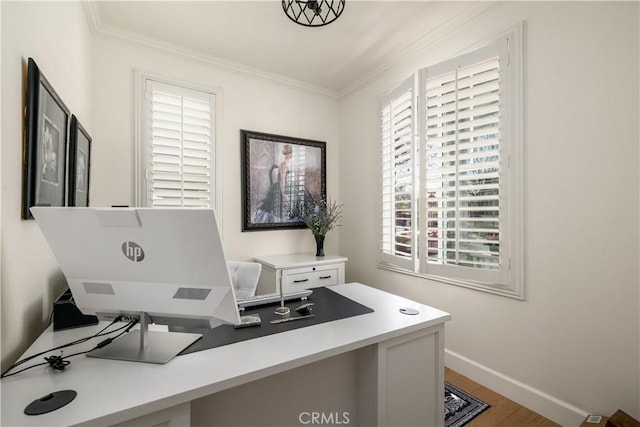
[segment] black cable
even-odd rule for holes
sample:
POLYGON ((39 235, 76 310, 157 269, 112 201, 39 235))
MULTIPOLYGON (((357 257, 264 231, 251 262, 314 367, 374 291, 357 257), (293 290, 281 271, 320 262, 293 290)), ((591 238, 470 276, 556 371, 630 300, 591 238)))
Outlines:
POLYGON ((54 355, 49 357, 44 357, 45 361, 49 364, 51 368, 55 370, 62 371, 70 364, 70 361, 66 360, 65 359, 62 352, 61 351, 61 355, 59 356, 54 355))
MULTIPOLYGON (((109 324, 101 330, 95 334, 91 336, 82 338, 74 341, 30 356, 16 362, 8 369, 5 372, 0 378, 3 378, 5 374, 9 371, 26 362, 44 354, 60 349, 79 344, 87 341, 95 337, 103 335, 105 330, 113 325, 120 320, 120 316, 118 316, 109 324)), ((111 333, 117 331, 121 329, 117 329, 115 330, 108 333, 111 333)))
POLYGON ((2 378, 10 377, 11 376, 16 375, 29 369, 34 368, 40 366, 47 365, 48 363, 49 362, 45 362, 34 365, 32 365, 12 373, 6 373, 10 370, 5 371, 5 372, 2 376, 2 378))
POLYGON ((38 366, 49 365, 56 370, 62 371, 70 362, 65 359, 78 355, 85 354, 98 348, 102 348, 129 331, 134 325, 138 323, 138 319, 133 320, 118 328, 109 332, 105 332, 107 329, 120 320, 119 316, 97 333, 91 336, 82 338, 66 344, 35 354, 30 356, 15 363, 2 374, 0 378, 12 376, 38 366), (24 363, 37 357, 50 352, 82 343, 94 338, 103 336, 114 333, 122 330, 117 336, 106 339, 98 344, 90 350, 76 353, 67 356, 63 356, 61 351, 61 356, 55 356, 45 357, 46 362, 30 366, 9 374, 9 372, 24 363))
MULTIPOLYGON (((63 356, 62 351, 60 356, 55 356, 45 357, 45 362, 29 366, 18 371, 8 374, 8 371, 15 368, 15 365, 5 372, 2 377, 7 377, 15 375, 38 366, 48 365, 55 370, 62 371, 71 363, 67 359, 71 357, 88 353, 96 349, 101 348, 109 344, 114 340, 126 333, 128 333, 133 326, 138 323, 138 318, 115 330, 105 333, 103 332, 116 321, 104 328, 98 333, 90 337, 84 338, 76 341, 85 342, 89 339, 96 337, 101 336, 119 331, 122 331, 117 336, 108 338, 99 343, 93 348, 90 350, 74 353, 67 356, 63 356)), ((20 364, 28 360, 56 349, 67 347, 74 344, 70 343, 32 356, 16 364, 20 364)))
POLYGON ((45 357, 45 362, 29 366, 15 372, 9 373, 5 373, 4 378, 16 375, 27 370, 40 366, 49 365, 53 370, 63 371, 71 362, 65 359, 78 355, 88 353, 89 351, 80 352, 66 356, 63 356, 62 350, 60 355, 54 355, 49 357, 45 357))

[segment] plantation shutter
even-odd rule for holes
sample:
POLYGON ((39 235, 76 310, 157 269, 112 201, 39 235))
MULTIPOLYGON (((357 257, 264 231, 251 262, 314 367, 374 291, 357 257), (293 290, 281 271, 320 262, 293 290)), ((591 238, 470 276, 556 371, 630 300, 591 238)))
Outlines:
POLYGON ((146 198, 147 206, 160 207, 214 207, 214 160, 213 160, 215 95, 208 93, 167 84, 147 79, 146 94, 147 119, 146 158, 146 198))
POLYGON ((429 274, 496 285, 501 282, 501 269, 505 266, 500 254, 506 231, 501 225, 501 209, 505 203, 501 181, 508 157, 501 143, 501 131, 504 119, 501 109, 501 69, 506 66, 506 55, 500 55, 500 42, 490 46, 423 70, 421 74, 421 88, 423 111, 421 118, 421 139, 423 170, 422 210, 426 224, 426 237, 420 241, 423 252, 421 267, 429 274))
POLYGON ((381 144, 382 198, 381 257, 383 261, 405 268, 415 269, 416 251, 415 238, 416 234, 414 182, 415 176, 415 126, 415 107, 413 86, 413 79, 409 79, 381 102, 381 144))

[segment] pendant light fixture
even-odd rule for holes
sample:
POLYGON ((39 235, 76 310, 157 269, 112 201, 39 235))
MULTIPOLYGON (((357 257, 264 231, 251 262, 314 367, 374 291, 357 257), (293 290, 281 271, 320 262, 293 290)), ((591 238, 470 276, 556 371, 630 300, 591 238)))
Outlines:
POLYGON ((340 16, 344 9, 345 4, 345 0, 282 0, 282 7, 288 17, 293 21, 301 25, 309 27, 317 27, 326 25, 334 21, 340 16))

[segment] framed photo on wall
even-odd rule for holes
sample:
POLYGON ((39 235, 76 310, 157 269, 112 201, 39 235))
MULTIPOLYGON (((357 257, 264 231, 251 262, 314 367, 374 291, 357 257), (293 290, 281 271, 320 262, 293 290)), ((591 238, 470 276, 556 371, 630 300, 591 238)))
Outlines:
POLYGON ((243 223, 242 231, 306 228, 305 224, 296 217, 296 211, 309 202, 326 198, 326 142, 270 134, 245 130, 241 130, 242 159, 243 223))
POLYGON ((33 206, 65 206, 67 137, 70 113, 66 106, 42 73, 33 59, 28 58, 27 83, 26 130, 23 158, 23 219, 33 219, 29 209, 33 206))
POLYGON ((70 123, 69 154, 68 194, 67 201, 68 206, 78 206, 85 207, 89 206, 89 181, 91 146, 92 140, 88 133, 79 122, 76 116, 72 114, 70 123))

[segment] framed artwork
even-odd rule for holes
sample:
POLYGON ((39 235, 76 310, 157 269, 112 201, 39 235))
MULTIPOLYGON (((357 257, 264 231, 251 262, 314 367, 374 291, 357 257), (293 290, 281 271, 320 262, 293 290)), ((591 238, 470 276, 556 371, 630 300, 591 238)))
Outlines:
POLYGON ((23 158, 23 219, 33 219, 29 209, 33 206, 65 206, 67 136, 70 112, 42 73, 33 59, 28 59, 27 82, 26 130, 23 158))
POLYGON ((326 142, 269 134, 245 130, 241 130, 242 159, 243 223, 242 231, 306 228, 305 224, 297 218, 296 212, 308 202, 326 198, 326 142))
POLYGON ((85 207, 89 206, 89 178, 90 166, 91 144, 92 140, 87 132, 78 121, 76 116, 72 114, 70 123, 69 154, 68 194, 67 201, 68 206, 80 206, 85 207))

